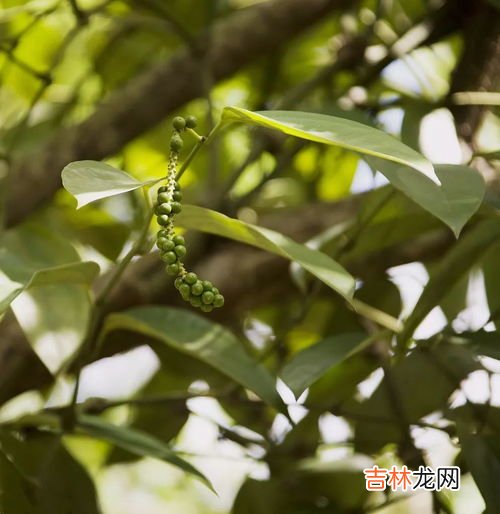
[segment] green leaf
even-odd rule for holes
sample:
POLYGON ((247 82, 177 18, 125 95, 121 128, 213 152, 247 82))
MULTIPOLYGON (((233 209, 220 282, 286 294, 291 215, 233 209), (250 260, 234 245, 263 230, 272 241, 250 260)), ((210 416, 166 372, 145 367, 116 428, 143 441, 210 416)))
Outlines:
POLYGON ((481 175, 470 167, 459 165, 435 165, 435 171, 442 185, 438 187, 433 181, 421 174, 410 173, 410 168, 403 166, 399 166, 387 161, 369 158, 368 162, 386 176, 394 187, 400 190, 419 205, 441 220, 451 228, 457 238, 463 227, 481 205, 485 192, 485 184, 481 175))
POLYGON ((480 368, 474 355, 465 345, 442 342, 432 347, 419 347, 410 354, 388 370, 380 384, 370 398, 360 403, 353 400, 341 408, 341 413, 356 421, 355 438, 357 451, 369 453, 375 452, 388 442, 398 443, 404 440, 408 425, 437 410, 444 408, 449 397, 460 385, 460 381, 470 373, 480 368))
POLYGON ((237 107, 226 107, 223 112, 222 123, 237 122, 242 122, 279 130, 287 134, 312 141, 349 149, 365 155, 370 155, 408 166, 420 172, 439 184, 432 165, 425 157, 393 137, 379 130, 351 120, 320 114, 295 111, 267 111, 253 112, 237 107))
POLYGON ((88 328, 88 321, 90 316, 91 302, 87 284, 61 282, 31 288, 13 302, 11 306, 17 320, 34 351, 52 374, 56 375, 74 355, 80 346, 88 328))
MULTIPOLYGON (((21 439, 5 431, 0 431, 0 439, 2 450, 8 459, 25 478, 29 482, 25 488, 32 505, 29 514, 81 514, 99 514, 100 510, 97 503, 95 487, 85 469, 76 461, 65 447, 60 437, 52 434, 40 432, 30 432, 21 439)), ((18 511, 6 510, 4 514, 18 513, 18 511)), ((24 514, 21 509, 20 514, 24 514)))
POLYGON ((331 368, 340 364, 349 356, 358 350, 364 347, 363 341, 366 340, 366 335, 361 333, 350 333, 329 337, 309 347, 295 355, 291 361, 286 364, 282 371, 281 376, 283 380, 291 389, 296 397, 300 396, 304 390, 312 384, 331 368))
POLYGON ((420 176, 408 178, 404 174, 405 170, 400 167, 397 171, 384 163, 384 169, 379 170, 386 175, 393 184, 413 200, 449 226, 457 237, 465 224, 479 208, 483 200, 486 189, 484 180, 481 174, 468 166, 462 165, 443 164, 435 166, 435 171, 441 182, 441 187, 437 187, 434 183, 420 176))
POLYGON ((485 514, 493 514, 497 512, 500 504, 500 490, 498 486, 498 478, 500 475, 500 447, 498 435, 481 435, 470 433, 462 422, 458 422, 457 427, 460 441, 465 459, 475 481, 484 499, 486 506, 485 514))
POLYGON ((500 335, 498 331, 490 332, 481 330, 476 332, 464 332, 454 336, 451 339, 469 344, 472 349, 476 354, 486 356, 500 360, 500 335))
POLYGON ((179 309, 155 306, 134 308, 123 313, 113 314, 108 317, 104 329, 104 334, 114 330, 130 330, 150 337, 179 351, 203 361, 245 387, 254 392, 265 401, 279 410, 283 410, 283 405, 276 390, 274 378, 261 366, 245 352, 241 343, 232 333, 221 326, 191 312, 179 309))
POLYGON ((63 169, 62 174, 62 182, 65 189, 77 199, 77 209, 81 207, 95 201, 134 190, 156 182, 156 180, 150 180, 143 182, 137 180, 128 174, 109 165, 98 161, 85 160, 72 162, 63 169))
POLYGON ((26 224, 5 233, 0 240, 0 313, 5 311, 14 300, 18 296, 24 291, 37 287, 53 284, 90 284, 100 270, 95 262, 81 262, 78 253, 68 242, 61 239, 51 232, 39 226, 32 224, 26 224))
POLYGON ((1 450, 0 453, 0 512, 22 514, 32 514, 33 510, 33 506, 30 500, 30 496, 33 492, 34 486, 16 467, 1 450))
POLYGON ((278 255, 297 263, 348 300, 352 297, 355 286, 355 280, 342 266, 322 252, 314 250, 296 242, 277 232, 228 217, 217 212, 196 206, 186 205, 176 219, 178 224, 183 227, 213 234, 248 244, 278 255))
POLYGON ((114 425, 97 416, 83 415, 79 415, 77 423, 79 428, 89 436, 106 441, 134 454, 145 457, 153 457, 169 463, 198 478, 213 491, 214 489, 210 482, 204 475, 188 462, 177 455, 173 450, 160 440, 141 431, 126 427, 114 425))
POLYGON ((412 313, 406 321, 402 332, 399 340, 404 341, 411 337, 413 333, 431 310, 444 298, 447 293, 479 259, 488 249, 492 245, 500 239, 500 219, 488 219, 479 223, 471 230, 466 233, 462 239, 457 242, 441 260, 435 269, 419 300, 412 313))

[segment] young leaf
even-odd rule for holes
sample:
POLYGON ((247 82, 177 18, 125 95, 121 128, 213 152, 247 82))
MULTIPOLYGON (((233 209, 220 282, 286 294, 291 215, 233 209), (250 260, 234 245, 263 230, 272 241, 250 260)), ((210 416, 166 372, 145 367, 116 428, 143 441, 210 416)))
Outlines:
POLYGON ((400 190, 419 205, 441 220, 450 227, 457 238, 463 227, 481 205, 485 192, 485 184, 481 175, 469 167, 461 165, 435 165, 435 171, 441 183, 440 187, 422 174, 411 173, 408 167, 398 165, 381 159, 369 158, 368 162, 386 176, 394 187, 400 190))
POLYGON ((101 199, 131 191, 156 182, 156 180, 152 180, 141 182, 137 180, 128 174, 107 164, 97 161, 84 160, 72 162, 63 169, 62 174, 62 182, 65 189, 76 198, 78 208, 101 199))
POLYGON ((204 475, 188 462, 181 458, 170 448, 161 441, 153 437, 146 433, 123 426, 116 426, 97 416, 83 415, 79 415, 77 423, 79 428, 89 436, 106 441, 132 453, 143 457, 147 456, 159 459, 178 467, 184 471, 195 476, 199 479, 213 491, 215 492, 210 482, 204 475))
POLYGON ((297 243, 281 234, 268 229, 249 224, 226 216, 217 212, 196 206, 186 205, 176 219, 178 224, 183 227, 209 233, 228 238, 254 246, 283 257, 297 263, 348 300, 352 297, 355 286, 355 280, 342 266, 325 254, 301 244, 297 243))
POLYGON ((419 300, 412 313, 406 321, 400 337, 400 341, 407 341, 427 315, 442 299, 447 293, 493 244, 500 240, 500 220, 497 218, 484 220, 467 233, 451 249, 441 260, 435 269, 419 300))
POLYGON ((291 361, 286 364, 282 371, 281 376, 283 380, 291 389, 296 397, 300 396, 304 390, 316 381, 328 370, 344 361, 350 355, 354 352, 364 347, 363 342, 366 338, 366 335, 361 333, 348 333, 327 338, 309 347, 295 355, 291 361))
POLYGON ((245 387, 253 391, 266 402, 279 410, 283 410, 283 404, 276 390, 274 378, 245 352, 241 343, 234 335, 223 327, 191 312, 179 309, 155 306, 135 308, 125 312, 108 316, 104 329, 104 335, 114 330, 129 330, 143 334, 186 354, 203 361, 245 387))
POLYGON ((239 122, 263 126, 271 129, 275 129, 296 137, 330 145, 337 146, 390 161, 408 166, 420 172, 438 184, 439 180, 436 176, 432 164, 423 156, 400 141, 382 131, 351 120, 321 114, 296 111, 267 111, 253 112, 237 107, 226 107, 223 112, 222 123, 239 122))
POLYGON ((100 270, 95 262, 81 262, 78 253, 67 241, 63 240, 53 233, 37 225, 29 224, 20 226, 6 232, 0 240, 1 251, 0 256, 0 313, 4 312, 13 301, 24 291, 43 286, 58 284, 90 284, 100 270))

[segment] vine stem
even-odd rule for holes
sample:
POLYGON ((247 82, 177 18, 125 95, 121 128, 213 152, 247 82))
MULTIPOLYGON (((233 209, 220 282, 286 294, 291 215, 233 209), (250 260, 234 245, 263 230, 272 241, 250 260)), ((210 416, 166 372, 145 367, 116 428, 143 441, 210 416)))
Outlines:
MULTIPOLYGON (((69 413, 68 424, 70 429, 74 427, 76 419, 75 413, 80 385, 81 378, 81 374, 86 358, 95 350, 96 346, 95 342, 99 335, 100 328, 105 314, 105 308, 107 300, 112 291, 120 279, 133 258, 140 253, 146 242, 149 233, 149 229, 154 213, 152 204, 149 194, 149 189, 143 189, 148 210, 145 220, 138 237, 130 249, 117 264, 112 271, 108 281, 102 289, 96 296, 90 316, 87 332, 76 358, 76 381, 69 407, 69 413)), ((198 152, 208 139, 213 137, 215 133, 219 128, 220 124, 214 127, 210 132, 207 137, 200 136, 194 131, 190 130, 191 135, 195 136, 197 141, 195 145, 183 163, 176 175, 175 179, 177 182, 190 164, 198 152)))
POLYGON ((140 252, 146 242, 149 232, 150 223, 153 217, 153 211, 148 193, 145 189, 144 192, 148 206, 148 213, 145 218, 144 223, 141 229, 139 236, 130 249, 117 264, 114 268, 106 284, 96 296, 90 316, 87 333, 82 344, 76 359, 76 381, 70 405, 71 415, 70 423, 74 426, 75 418, 75 412, 80 384, 81 374, 85 361, 85 357, 92 352, 95 347, 95 341, 99 334, 101 323, 105 313, 105 305, 110 294, 120 279, 133 258, 140 252))

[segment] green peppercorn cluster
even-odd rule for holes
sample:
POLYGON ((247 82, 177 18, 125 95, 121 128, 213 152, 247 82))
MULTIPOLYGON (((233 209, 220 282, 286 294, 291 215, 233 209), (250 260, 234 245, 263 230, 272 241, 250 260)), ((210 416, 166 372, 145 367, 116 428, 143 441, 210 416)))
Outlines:
POLYGON ((162 227, 157 236, 156 244, 160 252, 161 259, 166 265, 166 273, 176 278, 175 286, 185 301, 189 301, 192 306, 199 308, 204 312, 211 312, 213 309, 224 305, 224 298, 217 288, 213 286, 211 282, 199 280, 195 273, 187 272, 183 264, 183 260, 187 253, 184 237, 174 234, 174 218, 182 209, 182 193, 176 179, 176 172, 179 155, 183 145, 181 133, 187 129, 194 129, 196 125, 196 119, 189 115, 187 118, 177 117, 173 120, 173 133, 170 143, 170 154, 166 184, 158 189, 155 211, 158 223, 162 227))
POLYGON ((192 306, 200 308, 204 312, 210 312, 215 308, 224 306, 224 298, 216 287, 209 281, 200 281, 195 273, 190 272, 176 278, 174 285, 179 292, 184 300, 189 301, 192 306))

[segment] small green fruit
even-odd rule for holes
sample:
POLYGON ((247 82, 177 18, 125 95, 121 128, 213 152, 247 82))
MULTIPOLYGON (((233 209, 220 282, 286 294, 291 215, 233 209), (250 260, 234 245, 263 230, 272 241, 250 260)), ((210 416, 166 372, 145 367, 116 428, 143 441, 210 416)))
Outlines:
POLYGON ((159 193, 157 197, 157 203, 160 204, 166 203, 170 203, 171 199, 169 196, 170 195, 166 192, 161 192, 163 193, 159 193))
POLYGON ((174 191, 173 196, 173 200, 178 202, 182 201, 182 196, 183 196, 181 192, 179 191, 174 191))
POLYGON ((201 307, 202 303, 200 298, 196 296, 192 297, 190 297, 190 304, 195 307, 201 307))
POLYGON ((191 115, 185 118, 186 127, 189 128, 194 129, 197 125, 197 118, 191 115))
POLYGON ((165 242, 162 243, 161 250, 162 250, 166 252, 169 252, 175 249, 175 245, 172 240, 168 239, 166 239, 165 242))
POLYGON ((177 135, 174 135, 171 140, 170 143, 170 147, 173 152, 180 152, 183 146, 183 142, 181 138, 177 135))
POLYGON ((159 225, 163 226, 167 226, 169 224, 170 220, 170 219, 169 215, 164 214, 157 216, 157 221, 159 225))
POLYGON ((175 245, 174 251, 179 258, 184 258, 187 252, 186 247, 182 245, 177 245, 176 247, 175 245))
POLYGON ((202 304, 201 306, 200 304, 200 309, 204 312, 211 312, 213 310, 213 306, 211 305, 202 304))
POLYGON ((189 298, 190 296, 190 287, 188 284, 184 283, 181 283, 183 284, 179 287, 179 291, 183 299, 189 298))
POLYGON ((185 245, 185 241, 183 236, 182 236, 176 235, 178 236, 174 236, 173 239, 172 239, 176 246, 177 245, 185 245))
POLYGON ((173 126, 176 130, 181 131, 185 129, 186 125, 186 120, 182 117, 178 116, 173 119, 173 126))
POLYGON ((179 290, 180 288, 184 283, 182 277, 177 277, 174 282, 174 284, 175 288, 179 290))
POLYGON ((181 203, 177 202, 174 201, 171 205, 172 211, 174 213, 180 213, 182 209, 182 207, 181 203))
POLYGON ((191 272, 190 272, 185 275, 184 280, 187 284, 191 285, 195 284, 198 279, 197 275, 195 273, 191 272))
POLYGON ((216 294, 214 298, 213 305, 216 307, 222 307, 224 304, 224 298, 222 295, 218 294, 216 294))
POLYGON ((168 275, 174 276, 178 275, 179 271, 179 264, 175 263, 171 264, 168 264, 166 267, 166 271, 168 275))
POLYGON ((212 293, 213 285, 210 281, 209 281, 206 280, 202 282, 205 291, 211 291, 212 293))
POLYGON ((201 282, 202 281, 198 281, 191 285, 191 293, 195 296, 200 296, 203 292, 203 286, 201 282))
POLYGON ((169 264, 173 264, 177 262, 178 259, 176 254, 174 252, 170 251, 165 253, 161 256, 161 257, 163 261, 169 264))
POLYGON ((158 194, 163 193, 168 191, 168 187, 166 186, 161 186, 158 190, 158 194))
POLYGON ((162 203, 157 206, 156 211, 157 215, 166 214, 170 214, 172 210, 171 204, 167 203, 162 203))
POLYGON ((205 291, 202 295, 202 301, 203 303, 208 305, 213 303, 215 297, 213 293, 209 291, 205 291))

